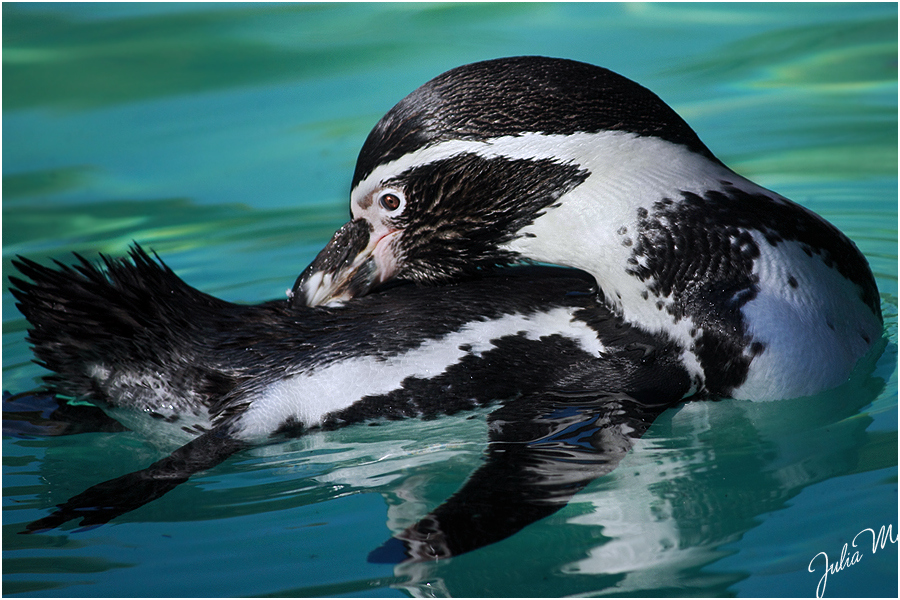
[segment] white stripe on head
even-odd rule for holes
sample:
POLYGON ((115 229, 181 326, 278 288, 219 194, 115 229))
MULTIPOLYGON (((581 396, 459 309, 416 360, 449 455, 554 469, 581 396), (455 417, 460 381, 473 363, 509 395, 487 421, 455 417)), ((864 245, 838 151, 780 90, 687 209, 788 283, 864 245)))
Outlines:
POLYGON ((696 183, 698 175, 695 164, 682 172, 683 177, 673 178, 672 166, 682 155, 694 156, 715 167, 716 175, 721 175, 721 166, 681 145, 655 138, 622 131, 603 131, 594 133, 582 132, 566 135, 531 132, 482 140, 450 140, 427 146, 375 167, 369 175, 358 183, 351 192, 351 201, 356 204, 385 182, 402 174, 410 169, 444 160, 460 154, 474 154, 486 159, 505 158, 513 160, 545 159, 577 164, 595 173, 608 173, 623 174, 622 159, 627 160, 631 177, 640 180, 657 179, 668 187, 677 185, 682 181, 687 184, 696 183), (660 163, 661 154, 669 154, 669 160, 660 163), (653 177, 653 172, 661 171, 665 177, 653 177))
MULTIPOLYGON (((768 192, 735 174, 725 167, 681 145, 655 138, 621 131, 602 131, 595 133, 577 133, 569 135, 550 135, 532 132, 480 141, 451 140, 428 146, 377 167, 351 191, 352 210, 383 183, 413 168, 469 153, 486 159, 505 158, 512 160, 552 160, 587 170, 590 174, 587 180, 564 195, 504 248, 531 260, 579 268, 592 274, 612 303, 619 304, 618 298, 625 294, 637 300, 626 305, 643 306, 640 294, 647 286, 624 272, 624 267, 632 249, 622 247, 621 229, 636 230, 638 208, 652 209, 653 204, 664 197, 680 198, 683 192, 703 193, 722 188, 722 180, 727 179, 737 186, 755 192, 768 192)), ((657 318, 655 308, 650 317, 657 318)))

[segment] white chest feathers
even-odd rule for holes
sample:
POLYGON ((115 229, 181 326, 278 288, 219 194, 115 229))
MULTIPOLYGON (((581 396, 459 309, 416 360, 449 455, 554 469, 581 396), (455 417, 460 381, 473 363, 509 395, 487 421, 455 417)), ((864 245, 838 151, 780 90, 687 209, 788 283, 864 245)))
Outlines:
POLYGON ((764 347, 763 351, 753 357, 746 381, 731 394, 740 399, 768 399, 811 395, 845 382, 856 364, 882 336, 883 322, 860 300, 860 288, 834 268, 827 266, 820 256, 807 254, 798 242, 783 242, 776 247, 767 244, 762 235, 757 232, 753 234, 760 247, 760 257, 755 261, 754 273, 760 282, 758 294, 741 308, 749 336, 764 347))

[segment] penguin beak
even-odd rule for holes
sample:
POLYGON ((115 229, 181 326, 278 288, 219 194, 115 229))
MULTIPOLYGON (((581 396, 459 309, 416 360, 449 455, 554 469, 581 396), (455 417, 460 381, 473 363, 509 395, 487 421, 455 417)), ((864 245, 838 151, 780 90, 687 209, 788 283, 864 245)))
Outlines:
POLYGON ((347 223, 338 230, 330 241, 298 278, 289 295, 294 305, 318 306, 339 304, 354 297, 364 295, 373 288, 396 275, 398 266, 392 243, 400 234, 400 230, 390 231, 380 236, 373 235, 369 222, 363 219, 356 219, 347 223))

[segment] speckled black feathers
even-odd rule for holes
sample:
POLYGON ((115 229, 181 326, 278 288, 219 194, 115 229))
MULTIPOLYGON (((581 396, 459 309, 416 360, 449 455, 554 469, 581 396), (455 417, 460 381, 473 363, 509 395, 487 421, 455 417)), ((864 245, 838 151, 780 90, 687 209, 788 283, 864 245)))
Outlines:
POLYGON ((683 145, 718 162, 689 126, 676 113, 649 90, 609 70, 589 64, 563 59, 526 56, 492 60, 466 65, 447 71, 416 90, 392 108, 370 133, 360 153, 353 179, 353 187, 376 167, 417 149, 451 139, 476 140, 533 132, 553 134, 591 133, 606 130, 630 132, 639 135, 653 136, 683 145))
MULTIPOLYGON (((698 281, 712 280, 719 282, 734 280, 734 290, 722 290, 729 294, 743 290, 752 294, 752 262, 760 255, 757 245, 747 232, 759 231, 770 245, 775 246, 784 241, 795 241, 801 244, 807 254, 820 256, 824 263, 858 286, 861 300, 880 318, 880 305, 875 281, 867 262, 854 244, 835 227, 820 217, 790 201, 763 194, 754 194, 726 184, 722 191, 711 190, 702 195, 684 191, 676 202, 667 197, 655 203, 652 211, 639 219, 640 239, 635 249, 635 256, 647 255, 649 259, 647 267, 633 269, 633 273, 645 279, 652 272, 654 279, 653 290, 657 295, 682 294, 698 281)), ((753 295, 741 295, 741 304, 751 299, 753 295)))
POLYGON ((754 264, 760 255, 760 247, 749 232, 757 230, 772 247, 787 241, 798 242, 806 254, 819 256, 824 263, 858 286, 860 299, 880 320, 881 316, 876 283, 865 259, 853 243, 830 223, 790 201, 763 194, 753 194, 725 183, 724 191, 711 190, 702 195, 684 191, 679 198, 664 198, 654 203, 651 211, 639 209, 638 230, 627 272, 648 284, 648 290, 675 320, 690 318, 701 333, 695 341, 695 351, 706 374, 706 388, 714 393, 727 394, 745 379, 753 356, 765 349, 749 337, 741 308, 757 296, 760 283, 754 272, 754 264))

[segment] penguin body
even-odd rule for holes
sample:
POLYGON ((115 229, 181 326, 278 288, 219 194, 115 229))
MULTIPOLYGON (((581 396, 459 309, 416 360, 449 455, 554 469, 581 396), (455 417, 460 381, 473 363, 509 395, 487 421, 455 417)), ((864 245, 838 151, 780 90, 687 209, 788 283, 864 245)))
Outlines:
POLYGON ((433 79, 401 101, 374 127, 360 154, 351 191, 352 236, 338 234, 298 280, 296 301, 313 304, 341 301, 398 278, 430 286, 470 277, 481 271, 526 261, 575 267, 593 275, 607 307, 635 327, 664 336, 681 349, 683 366, 692 374, 691 394, 766 400, 815 394, 846 381, 857 362, 881 339, 883 326, 876 284, 864 257, 850 240, 820 216, 736 174, 719 161, 673 110, 648 90, 603 68, 572 61, 539 57, 515 57, 462 66, 433 79))

